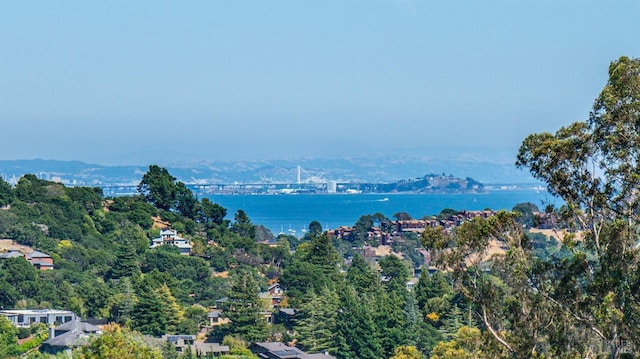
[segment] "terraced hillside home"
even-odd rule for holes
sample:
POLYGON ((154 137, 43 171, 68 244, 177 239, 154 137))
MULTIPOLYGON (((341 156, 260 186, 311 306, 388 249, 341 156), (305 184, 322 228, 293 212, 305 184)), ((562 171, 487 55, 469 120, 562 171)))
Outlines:
POLYGON ((163 228, 160 233, 160 237, 152 239, 152 243, 149 248, 155 248, 164 245, 172 245, 178 248, 181 255, 190 255, 192 246, 187 239, 182 238, 177 236, 177 231, 167 228, 163 228))

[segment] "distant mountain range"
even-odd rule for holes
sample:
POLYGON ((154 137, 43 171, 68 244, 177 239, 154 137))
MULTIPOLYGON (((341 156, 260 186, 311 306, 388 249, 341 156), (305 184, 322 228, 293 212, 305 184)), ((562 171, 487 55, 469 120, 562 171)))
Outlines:
MULTIPOLYGON (((172 175, 182 182, 194 184, 203 183, 298 183, 326 182, 330 181, 368 183, 389 183, 414 178, 420 178, 428 173, 464 178, 469 177, 483 184, 528 184, 536 182, 529 174, 516 168, 513 164, 492 162, 468 158, 443 160, 421 157, 389 157, 325 159, 319 158, 241 161, 185 161, 166 164, 156 163, 161 166, 167 168, 172 175)), ((108 166, 75 161, 39 160, 0 160, 0 176, 10 183, 27 173, 34 174, 40 178, 57 181, 71 185, 100 186, 118 184, 137 184, 148 169, 148 165, 119 165, 108 166)))

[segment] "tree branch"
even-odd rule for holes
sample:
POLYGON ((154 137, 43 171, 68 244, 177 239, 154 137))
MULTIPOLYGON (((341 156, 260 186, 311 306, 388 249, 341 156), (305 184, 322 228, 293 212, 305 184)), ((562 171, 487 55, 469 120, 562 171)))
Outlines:
POLYGON ((514 351, 511 347, 504 339, 499 336, 497 332, 493 329, 489 321, 487 316, 486 309, 483 305, 482 307, 483 315, 483 321, 489 331, 498 342, 506 348, 509 352, 513 353, 514 351))

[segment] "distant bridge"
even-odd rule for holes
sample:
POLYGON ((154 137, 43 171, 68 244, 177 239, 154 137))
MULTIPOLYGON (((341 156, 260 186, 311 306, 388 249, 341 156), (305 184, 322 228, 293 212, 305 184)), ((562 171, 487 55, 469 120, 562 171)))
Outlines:
MULTIPOLYGON (((272 183, 256 182, 254 183, 217 183, 213 184, 199 183, 185 183, 186 187, 190 189, 196 196, 211 194, 281 194, 304 193, 328 193, 328 183, 272 183)), ((101 186, 105 197, 121 196, 138 194, 137 185, 127 184, 110 184, 101 186)), ((358 184, 339 184, 351 188, 358 184)))

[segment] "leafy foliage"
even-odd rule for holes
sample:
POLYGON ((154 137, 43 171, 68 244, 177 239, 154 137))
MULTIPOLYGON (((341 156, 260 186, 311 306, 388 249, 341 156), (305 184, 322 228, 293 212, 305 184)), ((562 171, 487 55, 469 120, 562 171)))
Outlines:
POLYGON ((146 344, 139 334, 117 325, 112 325, 101 335, 96 337, 87 347, 82 347, 74 351, 73 358, 84 359, 117 358, 162 359, 161 351, 146 344))

